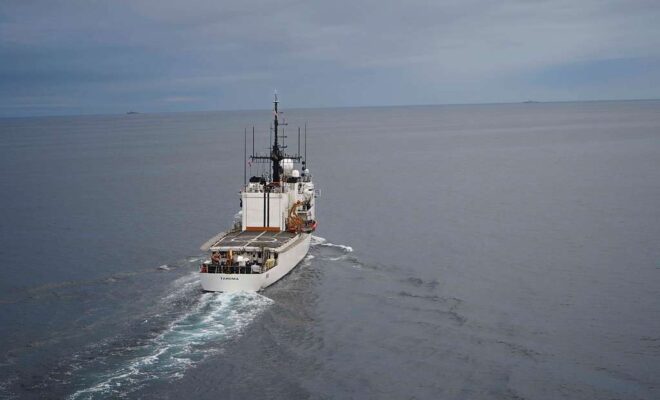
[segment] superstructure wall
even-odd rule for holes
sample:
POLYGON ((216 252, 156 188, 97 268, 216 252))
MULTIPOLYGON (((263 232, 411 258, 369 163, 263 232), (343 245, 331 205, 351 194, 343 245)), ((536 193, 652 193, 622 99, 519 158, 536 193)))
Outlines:
POLYGON ((244 230, 252 228, 268 228, 281 230, 285 230, 286 216, 288 209, 288 197, 286 193, 265 192, 243 192, 241 196, 243 205, 242 224, 244 230))

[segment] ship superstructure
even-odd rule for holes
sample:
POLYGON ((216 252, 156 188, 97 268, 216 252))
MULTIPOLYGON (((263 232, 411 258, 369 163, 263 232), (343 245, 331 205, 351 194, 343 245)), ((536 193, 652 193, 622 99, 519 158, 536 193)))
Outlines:
MULTIPOLYGON (((259 176, 252 176, 240 191, 241 205, 240 217, 231 229, 209 240, 201 249, 209 252, 209 258, 201 263, 200 272, 202 288, 207 291, 258 291, 274 283, 293 269, 305 256, 309 249, 312 234, 317 224, 315 217, 315 190, 311 175, 307 168, 306 151, 304 156, 286 154, 279 141, 280 112, 278 108, 279 102, 276 93, 273 105, 273 141, 269 156, 251 154, 251 163, 270 163, 270 173, 259 176), (296 169, 297 163, 302 169, 296 169)), ((300 150, 300 130, 298 146, 300 150)))

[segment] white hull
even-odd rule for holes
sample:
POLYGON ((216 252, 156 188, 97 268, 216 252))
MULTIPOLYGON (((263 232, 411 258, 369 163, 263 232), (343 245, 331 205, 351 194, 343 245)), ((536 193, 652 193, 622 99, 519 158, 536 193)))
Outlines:
POLYGON ((259 291, 273 284, 290 272, 296 265, 300 263, 307 253, 309 249, 311 240, 311 234, 305 233, 301 233, 287 248, 279 252, 278 261, 276 266, 265 272, 260 274, 233 274, 211 273, 200 273, 200 279, 203 290, 208 291, 226 292, 245 291, 259 291))

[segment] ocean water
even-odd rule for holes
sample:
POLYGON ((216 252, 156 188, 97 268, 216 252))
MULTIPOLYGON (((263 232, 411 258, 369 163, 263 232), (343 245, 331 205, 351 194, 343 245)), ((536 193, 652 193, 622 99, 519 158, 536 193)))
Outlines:
POLYGON ((270 111, 260 111, 0 119, 0 398, 295 399, 651 399, 660 397, 660 101, 643 101, 287 110, 286 144, 295 152, 298 126, 308 123, 308 165, 321 192, 317 213, 320 223, 309 254, 291 274, 261 293, 202 293, 195 271, 202 255, 199 246, 230 223, 239 206, 237 193, 243 181, 243 132, 256 124, 256 151, 266 150, 270 111))

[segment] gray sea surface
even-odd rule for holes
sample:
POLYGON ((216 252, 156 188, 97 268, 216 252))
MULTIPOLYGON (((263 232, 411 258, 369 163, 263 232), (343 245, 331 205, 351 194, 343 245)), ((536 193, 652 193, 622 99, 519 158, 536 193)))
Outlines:
MULTIPOLYGON (((660 399, 660 101, 556 103, 287 110, 284 98, 288 151, 296 151, 297 127, 308 123, 308 164, 321 195, 317 202, 319 225, 308 257, 284 279, 260 293, 203 293, 196 275, 203 242, 228 226, 239 207, 238 191, 243 181, 243 132, 256 124, 256 151, 266 151, 270 111, 253 111, 0 119, 0 398, 296 399, 660 399)), ((253 164, 247 173, 260 174, 263 168, 253 164)))

